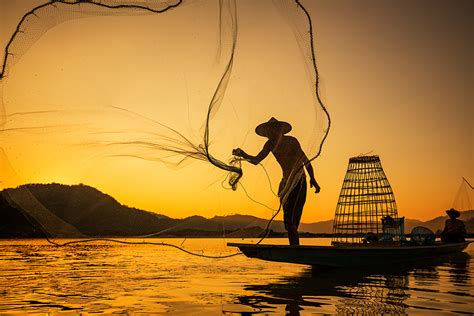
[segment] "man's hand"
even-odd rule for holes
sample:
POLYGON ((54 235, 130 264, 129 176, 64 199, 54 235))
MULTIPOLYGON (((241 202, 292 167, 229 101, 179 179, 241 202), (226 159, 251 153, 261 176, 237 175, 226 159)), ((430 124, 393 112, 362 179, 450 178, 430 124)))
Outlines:
POLYGON ((237 149, 233 149, 232 153, 234 156, 243 157, 245 153, 244 152, 241 148, 235 148, 237 149))
POLYGON ((310 187, 313 188, 314 186, 315 190, 315 193, 319 193, 320 191, 320 187, 314 178, 311 178, 310 181, 310 187))

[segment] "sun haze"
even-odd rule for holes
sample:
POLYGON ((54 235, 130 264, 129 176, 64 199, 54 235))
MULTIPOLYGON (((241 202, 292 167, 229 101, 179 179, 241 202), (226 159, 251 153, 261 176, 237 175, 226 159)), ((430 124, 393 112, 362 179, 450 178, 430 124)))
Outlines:
MULTIPOLYGON (((161 151, 160 143, 181 138, 175 131, 196 145, 202 142, 208 106, 229 57, 229 34, 220 32, 217 4, 204 1, 196 1, 162 14, 95 16, 66 21, 50 29, 15 63, 6 82, 2 82, 3 101, 6 118, 0 138, 1 188, 27 183, 87 184, 113 196, 122 203, 174 217, 227 215, 237 213, 269 218, 273 213, 270 209, 254 202, 247 195, 273 209, 279 208, 274 192, 282 175, 274 158, 269 156, 260 168, 244 162, 241 186, 235 191, 229 190, 226 180, 227 173, 204 161, 189 159, 178 165, 182 157, 161 151)), ((441 215, 451 206, 462 177, 474 180, 473 141, 473 86, 471 2, 421 1, 382 2, 366 1, 305 1, 313 22, 321 93, 331 115, 332 127, 321 156, 312 162, 321 191, 318 195, 309 190, 302 222, 332 219, 349 157, 369 153, 379 155, 396 197, 400 215, 411 218, 426 219, 441 215)), ((222 103, 210 122, 210 149, 212 154, 226 162, 232 158, 232 148, 243 147, 255 155, 267 140, 253 132, 256 126, 273 116, 291 123, 293 128, 289 135, 297 137, 308 155, 315 154, 326 125, 320 109, 316 107, 308 57, 301 48, 291 20, 270 1, 237 1, 238 32, 233 67, 222 103)), ((1 45, 5 46, 22 15, 42 1, 1 1, 1 45)))

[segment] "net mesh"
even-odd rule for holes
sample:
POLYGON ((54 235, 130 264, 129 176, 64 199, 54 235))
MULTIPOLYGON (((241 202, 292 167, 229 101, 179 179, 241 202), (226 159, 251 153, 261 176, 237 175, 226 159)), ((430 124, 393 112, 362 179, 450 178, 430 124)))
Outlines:
POLYGON ((463 177, 462 179, 454 200, 453 203, 453 208, 457 210, 464 211, 466 211, 473 210, 472 203, 474 199, 474 189, 473 187, 468 180, 463 177))
MULTIPOLYGON (((330 119, 319 93, 319 77, 316 65, 312 21, 308 12, 299 1, 236 2, 231 0, 210 1, 129 1, 107 0, 68 1, 54 0, 41 5, 24 14, 5 48, 0 85, 0 113, 2 172, 2 186, 6 188, 25 183, 31 178, 48 182, 89 178, 90 169, 103 180, 97 184, 117 182, 113 175, 120 170, 123 190, 130 189, 130 179, 152 177, 146 190, 156 195, 157 172, 165 179, 162 186, 191 196, 214 185, 224 194, 226 188, 241 191, 259 207, 272 210, 273 219, 286 201, 303 173, 319 155, 330 128, 330 119), (232 155, 233 149, 240 147, 255 155, 261 150, 265 139, 255 134, 255 127, 266 121, 272 116, 292 125, 291 137, 298 140, 301 151, 292 154, 293 145, 280 149, 291 155, 299 155, 289 169, 284 188, 273 192, 280 180, 281 161, 267 160, 258 168, 249 165, 244 157, 232 155), (30 178, 31 170, 44 170, 45 175, 30 178), (258 19, 264 14, 269 20, 268 27, 258 19), (42 158, 28 163, 32 154, 42 158), (262 194, 261 186, 269 187, 262 194)), ((41 226, 48 237, 85 237, 90 235, 50 209, 28 185, 3 191, 7 201, 41 226)), ((157 236, 172 226, 147 234, 157 236)), ((243 199, 241 195, 228 198, 231 202, 243 199)), ((219 191, 208 190, 210 196, 219 191)), ((176 198, 175 194, 168 198, 169 202, 176 198)))

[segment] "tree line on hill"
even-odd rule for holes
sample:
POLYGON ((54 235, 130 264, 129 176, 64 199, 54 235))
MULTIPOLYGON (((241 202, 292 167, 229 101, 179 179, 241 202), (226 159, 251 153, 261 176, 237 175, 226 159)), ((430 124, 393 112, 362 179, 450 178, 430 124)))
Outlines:
MULTIPOLYGON (((224 237, 233 238, 256 237, 263 232, 269 220, 247 215, 240 215, 218 216, 208 219, 200 216, 193 216, 182 219, 176 219, 166 216, 122 205, 112 197, 92 187, 84 185, 65 185, 54 183, 52 184, 32 184, 24 185, 14 189, 6 189, 0 192, 0 238, 31 238, 48 236, 55 237, 84 237, 88 236, 101 237, 110 236, 121 237, 144 236, 153 235, 159 237, 224 237), (57 227, 50 227, 52 222, 57 227), (64 226, 59 231, 57 226, 64 226), (28 201, 23 204, 23 200, 28 201)), ((332 230, 332 220, 313 223, 301 223, 299 229, 302 233, 302 237, 309 237, 318 234, 330 234, 332 230)), ((443 228, 447 216, 441 216, 425 222, 409 219, 405 220, 405 230, 408 234, 414 226, 425 226, 435 232, 443 228)), ((284 225, 282 221, 273 221, 271 229, 270 237, 285 237, 284 225)), ((474 211, 463 211, 461 218, 465 221, 468 232, 474 233, 474 211)))

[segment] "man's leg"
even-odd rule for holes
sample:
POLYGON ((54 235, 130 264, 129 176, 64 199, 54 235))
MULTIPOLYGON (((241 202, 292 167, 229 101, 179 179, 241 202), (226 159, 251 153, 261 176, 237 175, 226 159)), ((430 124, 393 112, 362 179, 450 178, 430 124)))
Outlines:
POLYGON ((290 245, 299 245, 299 236, 298 232, 297 227, 296 225, 288 225, 288 236, 290 245))
POLYGON ((302 178, 296 187, 292 191, 288 196, 287 200, 283 205, 285 224, 288 234, 289 241, 290 245, 299 245, 299 239, 298 228, 299 224, 306 198, 306 183, 305 178, 302 178))

